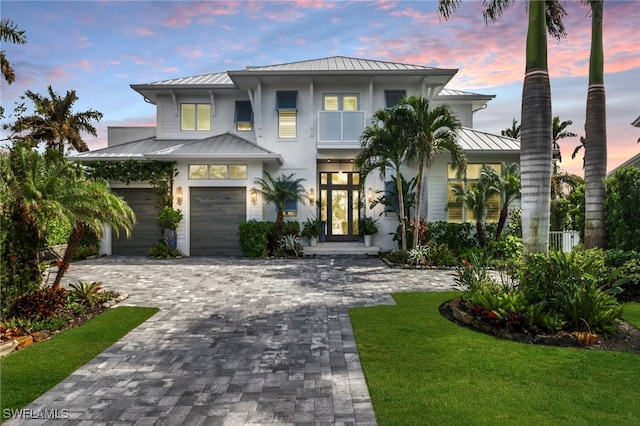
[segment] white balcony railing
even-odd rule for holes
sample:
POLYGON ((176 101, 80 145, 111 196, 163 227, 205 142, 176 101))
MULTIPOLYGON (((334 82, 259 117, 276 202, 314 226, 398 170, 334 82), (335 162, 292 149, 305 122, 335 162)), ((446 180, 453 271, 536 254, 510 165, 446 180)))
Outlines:
POLYGON ((318 142, 349 142, 353 143, 358 142, 365 128, 365 111, 319 111, 318 120, 318 142))

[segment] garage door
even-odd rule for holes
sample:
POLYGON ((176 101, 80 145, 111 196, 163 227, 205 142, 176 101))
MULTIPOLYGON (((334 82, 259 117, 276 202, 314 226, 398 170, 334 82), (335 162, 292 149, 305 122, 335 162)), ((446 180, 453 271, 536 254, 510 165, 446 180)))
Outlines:
POLYGON ((238 231, 239 224, 246 220, 246 188, 242 187, 192 188, 190 190, 191 213, 190 218, 190 255, 195 256, 231 256, 242 255, 239 242, 238 231))
POLYGON ((117 255, 146 255, 153 244, 162 239, 162 234, 157 219, 158 212, 157 201, 157 195, 154 189, 150 188, 114 188, 112 192, 124 198, 136 215, 137 222, 134 226, 130 240, 122 231, 118 239, 113 231, 112 240, 112 254, 117 255))

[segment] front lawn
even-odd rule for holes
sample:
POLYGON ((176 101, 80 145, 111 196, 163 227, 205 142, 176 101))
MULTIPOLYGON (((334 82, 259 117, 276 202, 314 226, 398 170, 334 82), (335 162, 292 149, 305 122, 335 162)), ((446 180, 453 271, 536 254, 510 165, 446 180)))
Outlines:
MULTIPOLYGON (((461 327, 442 317, 438 310, 440 304, 460 295, 454 292, 394 294, 397 306, 382 306, 350 309, 350 315, 377 420, 380 425, 471 424, 637 424, 640 420, 637 385, 640 381, 640 354, 530 345, 502 340, 461 327)), ((625 318, 637 325, 640 320, 640 304, 625 309, 625 318)))
POLYGON ((7 411, 22 408, 50 389, 124 336, 130 331, 145 321, 157 312, 158 308, 126 307, 119 307, 110 309, 79 327, 70 329, 50 339, 0 359, 0 411, 4 420, 7 411))

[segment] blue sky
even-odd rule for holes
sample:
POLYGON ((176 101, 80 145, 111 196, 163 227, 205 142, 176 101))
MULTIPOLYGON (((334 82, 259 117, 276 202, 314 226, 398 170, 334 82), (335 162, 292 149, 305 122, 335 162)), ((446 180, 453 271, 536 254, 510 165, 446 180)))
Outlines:
MULTIPOLYGON (((475 113, 475 128, 498 134, 520 115, 526 29, 526 2, 517 0, 496 23, 486 24, 481 16, 481 1, 465 0, 456 14, 447 22, 438 17, 436 1, 334 1, 312 0, 286 1, 4 1, 0 2, 0 16, 11 20, 27 33, 27 45, 3 44, 2 48, 16 71, 16 83, 9 85, 2 81, 1 101, 7 115, 27 89, 44 95, 49 84, 60 94, 75 89, 79 98, 74 111, 97 110, 105 115, 98 125, 98 138, 86 137, 92 150, 106 146, 106 128, 110 126, 155 125, 155 109, 128 85, 186 76, 241 69, 249 65, 265 65, 339 55, 460 69, 449 88, 496 95, 485 110, 475 113)), ((607 96, 608 171, 640 151, 640 131, 629 124, 640 115, 640 2, 606 0, 604 17, 605 39, 605 80, 607 96)), ((583 136, 586 101, 590 30, 589 9, 573 0, 564 3, 569 14, 565 22, 569 37, 561 42, 549 40, 549 65, 552 89, 553 114, 575 123, 568 129, 583 136)), ((569 158, 579 138, 562 141, 563 169, 582 175, 582 160, 569 158)))

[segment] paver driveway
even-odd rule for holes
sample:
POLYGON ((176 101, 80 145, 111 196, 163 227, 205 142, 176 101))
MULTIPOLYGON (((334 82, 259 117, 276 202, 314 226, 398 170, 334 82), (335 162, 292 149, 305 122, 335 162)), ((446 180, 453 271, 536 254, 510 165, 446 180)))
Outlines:
MULTIPOLYGON (((157 306, 161 311, 29 406, 33 410, 69 410, 68 424, 187 425, 305 424, 347 424, 368 425, 376 423, 348 315, 349 307, 394 303, 390 293, 415 290, 436 291, 451 289, 453 278, 451 271, 408 270, 389 269, 380 259, 347 257, 282 260, 249 260, 234 258, 189 258, 167 261, 113 256, 73 264, 64 282, 102 281, 105 288, 126 291, 131 297, 120 305, 157 306)), ((57 424, 61 422, 32 420, 27 424, 57 424)), ((7 425, 21 424, 13 419, 7 425)))

